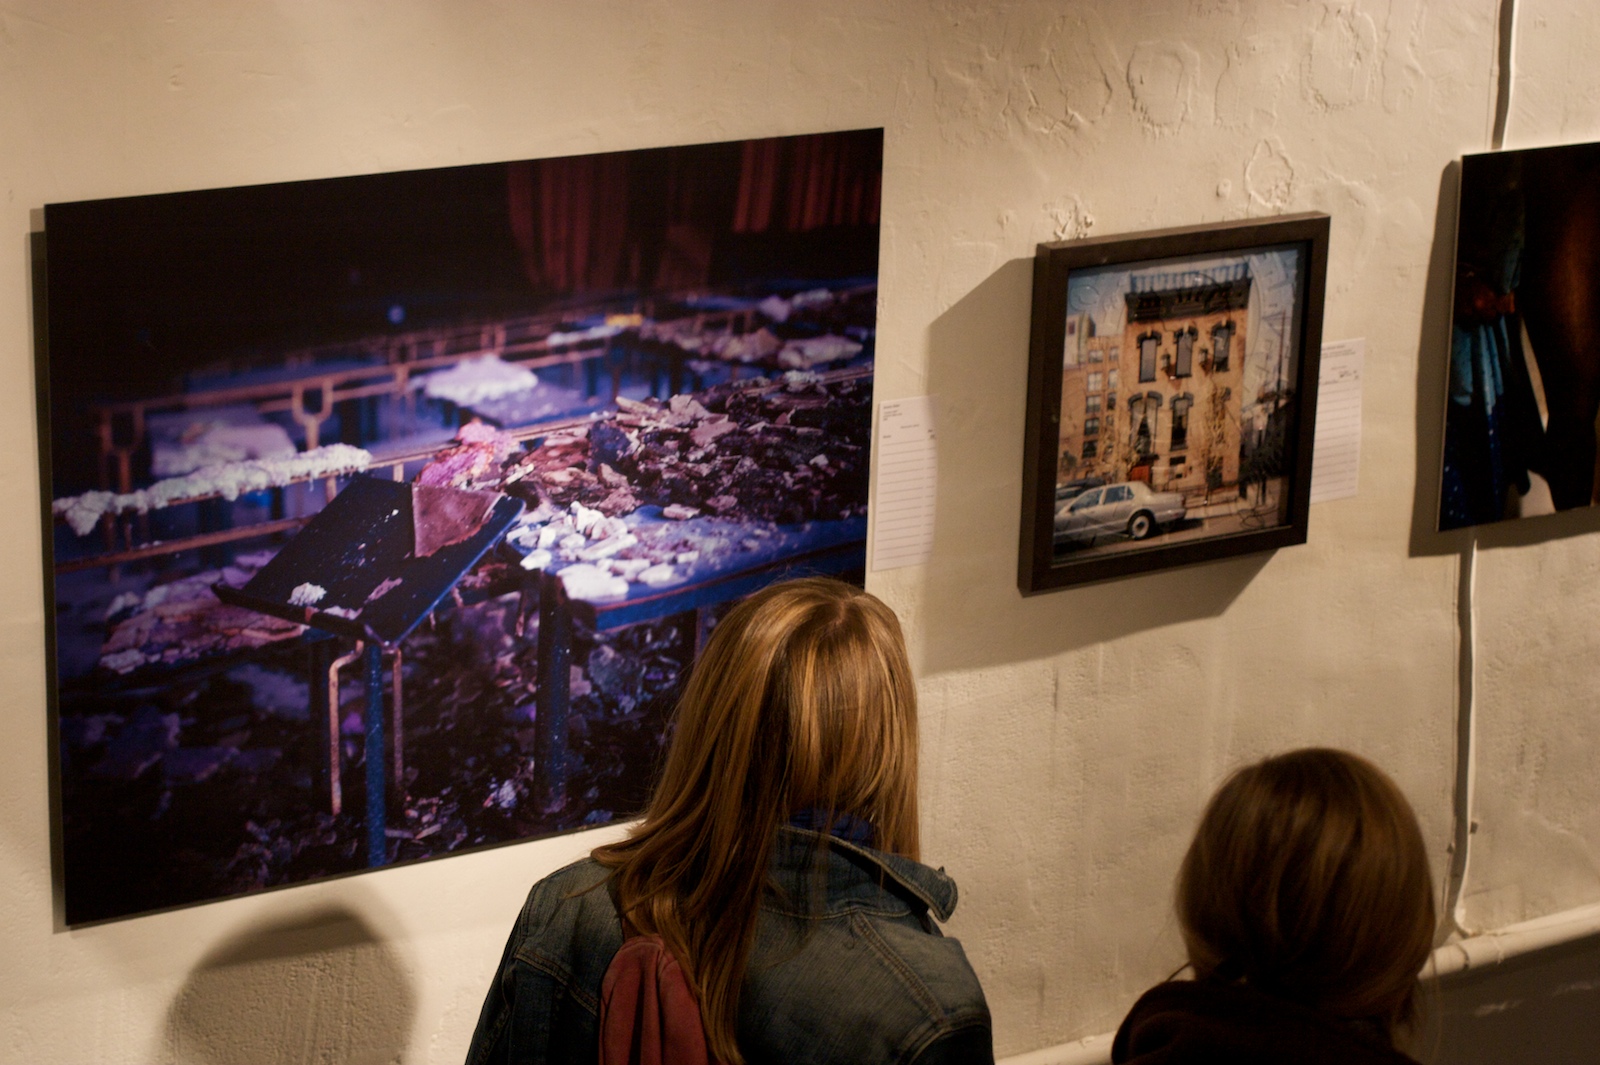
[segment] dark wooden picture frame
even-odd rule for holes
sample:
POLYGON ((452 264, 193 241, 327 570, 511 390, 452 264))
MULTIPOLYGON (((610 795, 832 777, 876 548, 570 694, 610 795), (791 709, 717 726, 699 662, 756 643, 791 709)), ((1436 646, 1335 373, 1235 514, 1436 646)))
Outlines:
POLYGON ((1302 543, 1306 540, 1329 228, 1327 214, 1308 214, 1042 244, 1035 257, 1018 578, 1023 595, 1302 543))

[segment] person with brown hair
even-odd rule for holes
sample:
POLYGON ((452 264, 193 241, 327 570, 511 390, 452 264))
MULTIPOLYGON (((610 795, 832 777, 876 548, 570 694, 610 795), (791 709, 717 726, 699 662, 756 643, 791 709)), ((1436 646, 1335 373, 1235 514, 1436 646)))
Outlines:
POLYGON ((1211 798, 1177 876, 1176 912, 1194 980, 1170 980, 1148 991, 1133 1007, 1114 1038, 1112 1061, 1151 1065, 1222 1061, 1243 1065, 1272 1062, 1415 1065, 1396 1045, 1414 1022, 1419 974, 1431 951, 1436 922, 1429 862, 1415 815, 1397 786, 1377 767, 1356 754, 1314 747, 1280 755, 1236 771, 1211 798))
POLYGON ((990 1019, 981 988, 959 943, 937 930, 956 904, 955 882, 919 862, 916 694, 899 624, 891 609, 866 592, 834 580, 811 578, 768 587, 739 604, 717 625, 680 698, 668 754, 643 820, 627 837, 536 883, 511 935, 469 1050, 468 1064, 595 1062, 607 972, 627 936, 658 936, 697 1004, 709 1060, 725 1063, 992 1063, 990 1019))

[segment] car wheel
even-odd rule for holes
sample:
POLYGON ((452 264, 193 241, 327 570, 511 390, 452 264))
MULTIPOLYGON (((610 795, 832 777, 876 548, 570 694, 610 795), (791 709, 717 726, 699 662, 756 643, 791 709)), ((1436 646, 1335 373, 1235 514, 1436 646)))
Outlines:
POLYGON ((1149 512, 1141 511, 1132 516, 1129 521, 1128 528, 1129 536, 1135 540, 1141 540, 1150 536, 1154 530, 1155 524, 1153 517, 1149 512))

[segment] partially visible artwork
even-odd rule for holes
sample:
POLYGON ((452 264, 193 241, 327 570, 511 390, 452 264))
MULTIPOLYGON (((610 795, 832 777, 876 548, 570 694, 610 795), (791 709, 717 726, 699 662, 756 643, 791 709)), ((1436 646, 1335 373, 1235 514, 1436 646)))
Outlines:
POLYGON ((1326 215, 1299 215, 1279 219, 1040 245, 1035 270, 1019 584, 1025 593, 1303 542, 1305 538, 1328 226, 1326 215))
POLYGON ((813 573, 864 579, 883 133, 865 130, 47 206, 48 419, 40 426, 54 526, 49 563, 65 920, 101 920, 609 823, 640 811, 652 784, 679 681, 728 605, 770 582, 813 573))
POLYGON ((1591 506, 1600 498, 1596 429, 1600 406, 1600 143, 1464 156, 1462 161, 1451 338, 1438 526, 1440 531, 1591 506))

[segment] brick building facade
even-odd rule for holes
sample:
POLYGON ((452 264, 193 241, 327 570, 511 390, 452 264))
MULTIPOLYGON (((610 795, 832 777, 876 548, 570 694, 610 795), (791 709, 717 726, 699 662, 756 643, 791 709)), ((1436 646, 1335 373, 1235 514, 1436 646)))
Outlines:
POLYGON ((1135 276, 1126 295, 1126 324, 1119 335, 1098 336, 1087 313, 1069 317, 1063 364, 1059 481, 1094 476, 1110 481, 1145 480, 1155 489, 1200 494, 1239 484, 1241 462, 1241 408, 1247 320, 1252 280, 1247 262, 1204 270, 1135 276))

